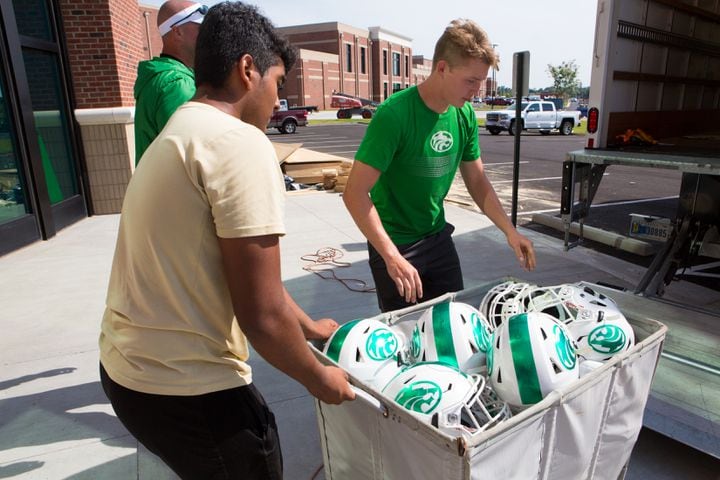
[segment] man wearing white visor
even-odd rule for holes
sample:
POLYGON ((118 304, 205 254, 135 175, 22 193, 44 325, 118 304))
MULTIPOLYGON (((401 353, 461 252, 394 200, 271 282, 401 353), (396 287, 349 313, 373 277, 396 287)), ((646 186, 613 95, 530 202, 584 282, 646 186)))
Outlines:
POLYGON ((163 48, 160 56, 139 63, 137 79, 134 88, 134 96, 136 101, 135 124, 135 132, 136 164, 139 162, 146 149, 164 127, 170 117, 178 107, 195 95, 195 82, 193 69, 195 54, 195 45, 199 27, 208 9, 205 5, 185 0, 168 0, 159 8, 157 21, 159 30, 163 43, 163 48))

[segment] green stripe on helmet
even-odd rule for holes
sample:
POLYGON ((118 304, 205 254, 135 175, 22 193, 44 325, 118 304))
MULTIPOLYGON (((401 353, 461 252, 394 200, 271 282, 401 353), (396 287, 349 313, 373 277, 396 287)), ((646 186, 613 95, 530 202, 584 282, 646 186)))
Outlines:
POLYGON ((534 404, 542 400, 543 396, 540 386, 533 354, 528 322, 528 317, 525 313, 512 316, 508 320, 509 338, 514 368, 521 400, 524 405, 534 404))
POLYGON ((339 359, 340 353, 345 340, 350 331, 357 323, 361 321, 360 319, 356 319, 345 324, 338 328, 331 339, 326 352, 326 356, 337 363, 339 359))
POLYGON ((450 319, 450 303, 443 303, 433 306, 432 311, 433 333, 438 361, 448 364, 457 368, 459 368, 455 351, 450 319))

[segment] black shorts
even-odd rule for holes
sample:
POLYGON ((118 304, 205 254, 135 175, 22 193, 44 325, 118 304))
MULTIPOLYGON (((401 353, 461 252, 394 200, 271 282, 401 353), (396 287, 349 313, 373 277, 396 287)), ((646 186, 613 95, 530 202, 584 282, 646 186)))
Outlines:
POLYGON ((128 389, 114 382, 100 364, 100 374, 102 386, 118 417, 131 434, 149 450, 158 456, 182 479, 283 479, 282 457, 275 419, 258 390, 252 384, 231 389, 194 396, 179 396, 147 394, 128 389))
MULTIPOLYGON (((451 235, 455 228, 448 222, 443 230, 416 242, 397 246, 400 253, 406 260, 416 268, 422 281, 423 295, 419 302, 430 300, 448 292, 458 291, 464 288, 459 258, 451 235)), ((413 304, 405 302, 404 297, 399 295, 395 284, 388 274, 386 265, 379 253, 368 243, 369 263, 375 284, 379 307, 382 312, 390 311, 406 307, 413 304)))

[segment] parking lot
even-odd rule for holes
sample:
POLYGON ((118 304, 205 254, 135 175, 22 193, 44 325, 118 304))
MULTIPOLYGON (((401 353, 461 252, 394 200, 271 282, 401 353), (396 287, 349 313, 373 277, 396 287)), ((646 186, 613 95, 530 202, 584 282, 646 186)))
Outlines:
MULTIPOLYGON (((673 217, 680 184, 681 173, 659 169, 647 169, 613 166, 607 170, 594 202, 595 206, 590 223, 597 223, 621 233, 627 232, 629 218, 613 219, 608 217, 614 207, 622 206, 634 208, 633 213, 673 217)), ((562 163, 567 152, 583 148, 585 140, 581 135, 562 136, 557 134, 546 136, 535 133, 526 133, 522 135, 520 163, 520 181, 518 199, 518 224, 529 225, 533 214, 559 212, 562 172, 562 163)), ((283 135, 273 132, 267 132, 273 142, 301 143, 307 148, 352 159, 367 128, 364 123, 331 125, 313 125, 299 129, 295 135, 283 135)), ((506 209, 511 212, 514 137, 506 134, 494 136, 480 129, 480 142, 483 160, 490 179, 506 209)), ((473 207, 459 175, 448 198, 463 206, 473 207)))
MULTIPOLYGON (((594 200, 591 213, 586 220, 587 225, 620 235, 628 235, 631 213, 642 215, 675 218, 682 173, 665 169, 612 166, 606 170, 594 200)), ((520 169, 517 214, 517 224, 559 238, 563 233, 533 221, 533 214, 559 215, 562 177, 562 164, 568 152, 584 148, 585 135, 562 136, 556 133, 547 136, 536 133, 522 133, 520 152, 520 169)), ((302 143, 306 148, 353 159, 367 127, 364 123, 354 122, 341 124, 309 125, 291 136, 268 131, 268 135, 273 142, 302 143)), ((511 212, 514 145, 514 137, 504 134, 493 136, 480 127, 481 154, 488 175, 507 212, 511 212)), ((588 247, 639 265, 648 266, 654 257, 631 254, 607 245, 586 241, 588 247)), ((462 207, 478 211, 458 174, 447 199, 462 207)), ((716 278, 690 275, 686 279, 717 290, 720 286, 716 278)), ((717 263, 715 259, 695 258, 695 265, 717 263)))

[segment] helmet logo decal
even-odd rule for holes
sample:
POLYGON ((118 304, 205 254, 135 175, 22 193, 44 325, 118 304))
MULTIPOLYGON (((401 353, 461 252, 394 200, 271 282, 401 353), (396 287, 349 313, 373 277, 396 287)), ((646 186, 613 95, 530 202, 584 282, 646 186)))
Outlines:
POLYGON ((487 353, 490 348, 490 333, 485 327, 477 313, 473 312, 471 316, 474 338, 479 350, 485 353, 487 353))
POLYGON ((430 145, 433 150, 438 153, 442 153, 446 152, 452 148, 453 144, 453 137, 449 132, 445 131, 438 131, 432 136, 430 141, 430 145))
POLYGON ((370 359, 377 361, 385 360, 395 354, 399 347, 397 337, 389 329, 379 328, 371 332, 366 341, 366 351, 370 359))
POLYGON ((574 349, 570 340, 563 330, 558 324, 553 327, 553 332, 556 338, 555 348, 558 356, 561 363, 566 369, 571 370, 575 367, 577 359, 574 349))
POLYGON ((625 332, 618 326, 610 324, 599 326, 592 330, 588 336, 588 343, 594 351, 605 354, 613 354, 619 351, 625 346, 627 339, 625 332))
POLYGON ((410 411, 425 414, 429 414, 439 405, 442 398, 442 390, 437 383, 430 381, 419 381, 411 383, 398 392, 394 400, 400 405, 410 411))
POLYGON ((420 330, 417 324, 413 329, 410 350, 410 354, 414 359, 418 359, 420 357, 421 349, 421 343, 420 330))

